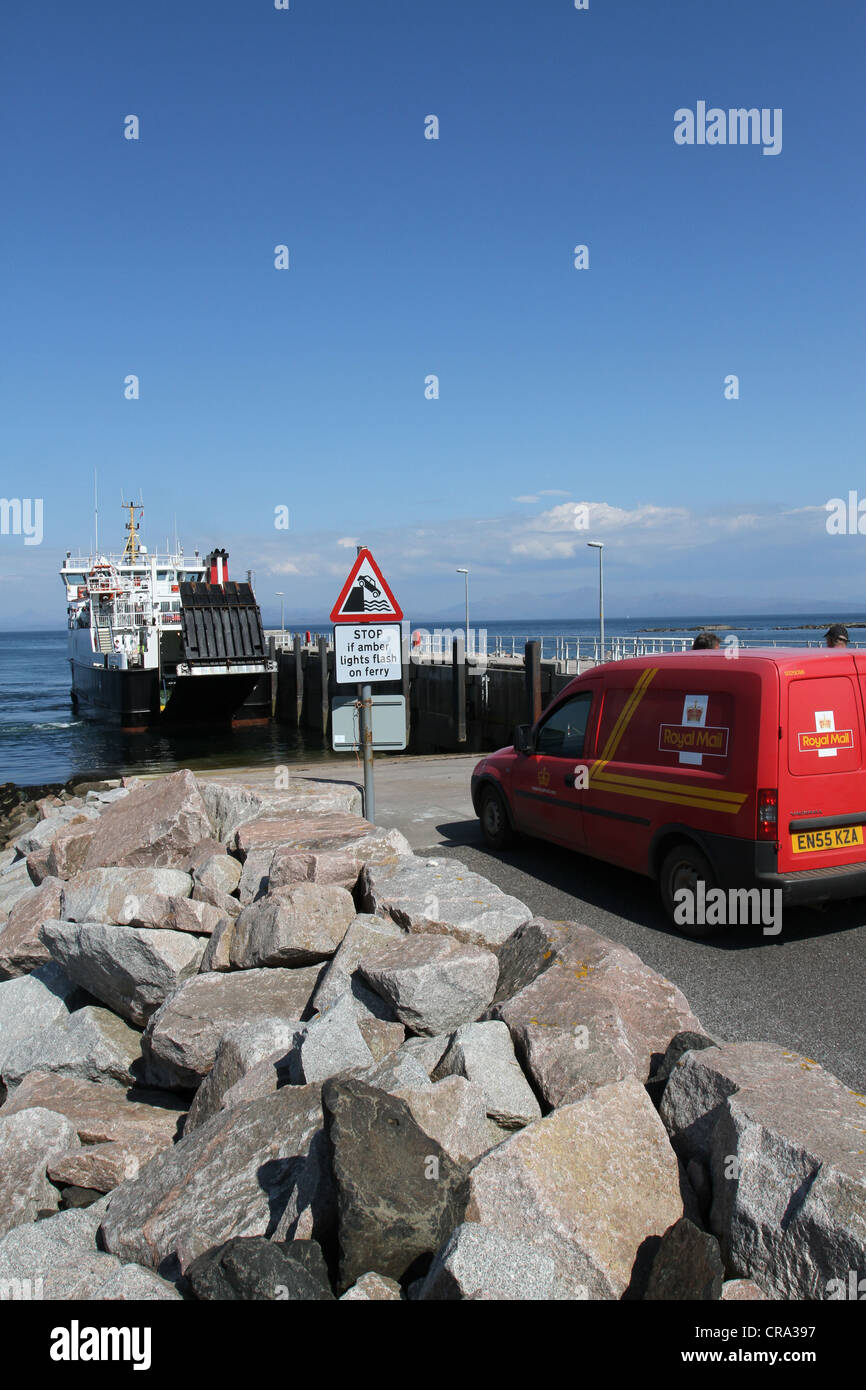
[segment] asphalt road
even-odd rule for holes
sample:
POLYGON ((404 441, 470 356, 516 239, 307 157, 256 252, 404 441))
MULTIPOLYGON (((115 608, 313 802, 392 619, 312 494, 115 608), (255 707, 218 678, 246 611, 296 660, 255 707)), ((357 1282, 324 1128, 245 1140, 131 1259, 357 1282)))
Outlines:
MULTIPOLYGON (((866 1093, 866 899, 831 905, 823 912, 803 908, 785 912, 779 937, 764 937, 760 928, 738 928, 705 942, 687 939, 666 922, 653 881, 539 841, 525 840, 506 854, 486 850, 471 804, 469 779, 477 757, 445 755, 436 757, 388 757, 376 762, 376 823, 389 828, 395 825, 407 836, 415 852, 454 857, 525 903, 537 915, 583 923, 634 950, 645 962, 679 986, 710 1035, 726 1041, 767 1040, 818 1061, 859 1093, 866 1093)), ((354 756, 338 762, 291 766, 294 775, 362 782, 354 756)), ((231 780, 248 780, 233 769, 225 774, 231 780)), ((259 768, 249 779, 251 785, 265 776, 259 768)))

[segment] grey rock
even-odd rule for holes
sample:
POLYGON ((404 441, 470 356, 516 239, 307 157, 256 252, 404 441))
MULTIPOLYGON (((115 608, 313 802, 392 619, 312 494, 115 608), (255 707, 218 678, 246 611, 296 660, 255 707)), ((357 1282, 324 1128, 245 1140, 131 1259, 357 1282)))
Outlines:
MULTIPOLYGON (((102 1301, 182 1301, 182 1297, 175 1286, 152 1271, 131 1262, 119 1266, 95 1292, 90 1295, 91 1299, 102 1301)), ((106 1259, 115 1259, 106 1255, 106 1259)))
POLYGON ((22 860, 12 866, 0 879, 0 920, 7 918, 15 904, 31 892, 34 886, 34 881, 30 876, 27 863, 22 860))
POLYGON ((268 872, 270 891, 300 882, 333 883, 350 890, 354 888, 364 865, 372 862, 394 864, 401 856, 412 855, 411 847, 400 831, 393 829, 387 831, 373 825, 359 816, 331 811, 320 815, 302 814, 284 819, 282 830, 282 843, 274 850, 268 872))
POLYGON ((22 894, 12 907, 4 925, 0 925, 0 978, 14 978, 27 974, 50 960, 50 954, 40 939, 39 930, 44 920, 59 916, 61 906, 62 880, 49 876, 39 885, 22 894))
POLYGON ((727 1273, 754 1281, 772 1297, 787 1299, 826 1299, 828 1289, 849 1270, 866 1269, 866 1149, 863 1099, 810 1059, 768 1043, 740 1043, 684 1053, 673 1068, 659 1109, 674 1147, 686 1163, 695 1158, 710 1169, 713 1195, 709 1226, 719 1240, 727 1273))
POLYGON ((296 1021, 273 1018, 264 1018, 234 1028, 219 1042, 213 1067, 197 1091, 191 1106, 184 1131, 185 1135, 189 1135, 222 1109, 225 1096, 252 1068, 273 1054, 286 1054, 299 1025, 296 1021))
POLYGON ((434 1072, 447 1051, 451 1041, 453 1033, 443 1033, 429 1037, 420 1035, 406 1038, 399 1050, 399 1056, 410 1056, 421 1064, 428 1076, 432 1078, 434 1072))
POLYGON ((50 816, 38 822, 35 827, 21 834, 15 842, 15 848, 21 854, 26 856, 32 852, 50 847, 57 833, 72 824, 83 826, 89 821, 98 819, 100 813, 97 808, 82 805, 63 807, 50 816))
POLYGON ((431 1036, 454 1029, 475 1018, 491 1001, 495 990, 498 968, 495 955, 484 948, 433 935, 408 937, 363 956, 358 966, 362 978, 391 1004, 399 1020, 414 1031, 431 1036))
POLYGON ((374 1017, 357 1014, 357 1000, 350 991, 348 997, 356 1014, 358 1028, 363 1039, 370 1051, 374 1062, 380 1062, 396 1053, 404 1043, 405 1029, 400 1022, 391 1022, 374 1017))
POLYGON ((651 1301, 691 1300, 718 1301, 721 1296, 724 1277, 724 1269, 718 1244, 714 1237, 701 1230, 684 1216, 664 1233, 659 1247, 653 1257, 644 1299, 651 1301))
POLYGON ((243 906, 247 906, 267 895, 269 884, 268 872, 273 854, 273 847, 269 845, 264 848, 250 851, 245 858, 238 890, 239 903, 243 906))
POLYGON ((319 1087, 285 1087, 269 1098, 221 1112, 200 1128, 154 1158, 140 1174, 109 1195, 100 1231, 105 1250, 127 1260, 158 1270, 188 1234, 205 1230, 215 1245, 237 1236, 272 1235, 282 1215, 290 1238, 296 1236, 327 1237, 334 1224, 334 1200, 323 1130, 319 1087))
POLYGON ((72 1009, 86 1002, 87 997, 73 981, 52 961, 26 975, 0 983, 0 1077, 5 1074, 5 1058, 18 1042, 60 1021, 67 1020, 72 1009))
POLYGON ((249 789, 233 784, 225 784, 214 781, 199 781, 199 788, 215 833, 219 840, 225 842, 231 840, 240 825, 260 813, 264 803, 262 798, 249 789))
POLYGON ((192 1290, 198 1300, 287 1301, 334 1301, 323 1256, 317 1242, 306 1240, 276 1242, 257 1237, 242 1237, 233 1239, 198 1257, 189 1267, 187 1275, 192 1290))
POLYGON ((682 1214, 678 1166, 663 1127, 642 1085, 632 1077, 603 1087, 523 1128, 481 1158, 472 1169, 466 1218, 516 1240, 529 1243, 554 1260, 557 1298, 620 1299, 630 1285, 635 1261, 648 1238, 660 1237, 682 1214))
POLYGON ((40 935, 55 960, 68 975, 91 994, 128 1020, 141 1026, 184 981, 197 974, 204 949, 203 943, 183 933, 90 923, 55 921, 44 922, 40 935))
POLYGON ((183 769, 134 786, 127 797, 107 807, 95 823, 81 830, 61 832, 51 843, 52 871, 67 879, 77 870, 101 867, 183 867, 198 844, 212 835, 212 827, 195 779, 189 770, 183 769))
POLYGON ((154 895, 162 897, 188 897, 193 887, 192 877, 180 869, 141 867, 137 868, 99 868, 82 871, 66 882, 63 888, 62 911, 50 915, 76 922, 99 922, 132 925, 140 918, 139 900, 154 895))
POLYGON ((672 983, 645 965, 635 953, 584 926, 555 924, 548 936, 552 962, 512 997, 495 1004, 489 1013, 507 1023, 518 1058, 545 1104, 554 1107, 576 1100, 594 1089, 632 1075, 644 1084, 674 1036, 683 1031, 703 1032, 685 997, 672 983))
POLYGON ((373 1272, 368 1272, 360 1277, 342 1296, 339 1301, 402 1301, 402 1293, 399 1284, 394 1280, 373 1272))
POLYGON ((83 1257, 97 1254, 96 1234, 104 1213, 107 1199, 104 1198, 89 1207, 63 1211, 40 1221, 17 1226, 0 1238, 0 1279, 20 1278, 33 1280, 45 1275, 48 1270, 75 1266, 83 1257))
POLYGON ((149 1084, 195 1089, 212 1068, 221 1039, 239 1025, 268 1017, 289 1021, 304 1020, 320 973, 317 967, 294 969, 264 969, 230 973, 200 974, 185 983, 150 1019, 142 1045, 149 1084))
POLYGON ((466 1199, 465 1172, 418 1126, 405 1102, 352 1079, 327 1081, 322 1092, 337 1190, 341 1283, 344 1290, 371 1269, 396 1280, 404 1276, 418 1258, 436 1250, 463 1216, 466 1199))
POLYGON ((395 865, 367 865, 362 876, 365 908, 368 912, 390 917, 409 932, 444 934, 463 942, 498 949, 518 927, 530 919, 530 910, 520 901, 503 893, 490 882, 453 859, 423 858, 400 858, 395 865))
POLYGON ((52 1157, 79 1145, 74 1127, 62 1116, 40 1107, 7 1116, 0 1115, 0 1237, 21 1223, 34 1221, 40 1210, 59 1207, 59 1193, 47 1179, 47 1165, 52 1157))
POLYGON ((463 1076, 480 1087, 485 1096, 488 1115, 504 1128, 517 1129, 541 1117, 540 1106, 515 1056, 508 1027, 500 1021, 463 1024, 454 1034, 447 1050, 435 1068, 434 1080, 451 1075, 463 1076))
POLYGON ((49 1071, 93 1081, 102 1081, 128 1087, 134 1084, 141 1062, 141 1035, 110 1011, 99 1007, 86 1006, 71 1014, 67 1020, 58 1020, 52 1025, 29 1034, 12 1044, 4 1056, 2 1078, 6 1087, 14 1088, 32 1071, 49 1071))
POLYGON ((423 1065, 413 1056, 404 1052, 402 1046, 395 1054, 386 1057, 380 1062, 359 1075, 359 1079, 372 1087, 393 1094, 398 1091, 409 1089, 414 1091, 433 1086, 423 1065))
POLYGON ((454 1230, 436 1256, 416 1296, 421 1301, 472 1299, 482 1296, 503 1301, 549 1301, 562 1297, 557 1285, 554 1259, 526 1240, 513 1239, 499 1231, 473 1223, 463 1223, 454 1230))
POLYGON ((410 1088, 395 1089, 392 1094, 406 1101, 413 1117, 421 1129, 439 1144, 446 1154, 458 1165, 469 1165, 492 1147, 494 1142, 487 1118, 484 1095, 480 1088, 461 1076, 453 1075, 435 1084, 416 1089, 410 1088))
POLYGON ((236 919, 241 910, 241 905, 238 899, 217 889, 197 883, 193 890, 192 899, 198 902, 206 904, 217 909, 219 916, 236 919))
POLYGON ((393 1010, 376 992, 365 985, 357 971, 359 963, 363 956, 392 941, 404 939, 405 932, 389 919, 367 914, 358 914, 351 922, 324 974, 313 998, 313 1007, 322 1012, 349 988, 357 1002, 357 1011, 361 1016, 369 1014, 390 1020, 395 1018, 393 1010))
POLYGON ((228 972, 231 968, 230 952, 236 917, 232 916, 221 919, 208 939, 200 966, 200 973, 205 974, 213 972, 228 972))
POLYGON ((295 1085, 319 1081, 356 1069, 373 1066, 374 1058, 360 1031, 351 998, 348 993, 336 999, 329 1009, 296 1031, 287 1059, 290 1079, 295 1085))
POLYGON ((356 914, 350 893, 340 886, 302 883, 290 888, 282 889, 243 909, 237 920, 231 946, 231 963, 237 970, 265 966, 304 966, 324 961, 334 954, 356 914))
POLYGON ((238 860, 226 853, 210 855, 197 866, 194 872, 194 878, 196 886, 208 888, 228 896, 236 891, 240 881, 242 866, 238 860))
POLYGON ((753 1281, 745 1279, 727 1280, 722 1286, 721 1301, 768 1301, 768 1296, 753 1281))

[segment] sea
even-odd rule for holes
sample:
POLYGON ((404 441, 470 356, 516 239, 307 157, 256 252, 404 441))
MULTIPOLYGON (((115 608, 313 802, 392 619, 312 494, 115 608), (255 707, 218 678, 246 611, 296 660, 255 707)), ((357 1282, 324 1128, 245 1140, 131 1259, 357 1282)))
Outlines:
MULTIPOLYGON (((0 781, 26 786, 64 783, 74 776, 112 777, 189 767, 199 770, 334 759, 334 753, 320 741, 310 742, 293 729, 281 724, 215 731, 209 728, 127 734, 113 726, 75 717, 70 700, 70 674, 66 657, 67 635, 64 631, 0 632, 0 781)), ((835 620, 866 627, 866 616, 843 614, 722 615, 710 613, 696 616, 621 618, 605 618, 606 637, 649 635, 683 638, 703 627, 753 643, 783 646, 821 643, 826 627, 835 620)), ((598 634, 598 619, 486 621, 472 618, 473 627, 486 631, 488 652, 499 640, 508 645, 513 638, 518 652, 527 639, 543 638, 547 654, 553 655, 552 638, 591 638, 598 634)), ((433 619, 410 624, 429 631, 458 624, 433 619)), ((323 621, 292 625, 293 630, 326 632, 330 630, 323 621)), ((866 631, 851 630, 851 646, 866 645, 866 631)))

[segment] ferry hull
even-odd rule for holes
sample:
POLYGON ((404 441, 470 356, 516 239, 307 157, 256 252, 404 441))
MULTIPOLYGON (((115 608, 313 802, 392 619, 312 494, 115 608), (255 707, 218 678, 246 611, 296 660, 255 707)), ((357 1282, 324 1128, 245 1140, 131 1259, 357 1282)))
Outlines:
MULTIPOLYGON (((242 712, 244 703, 253 691, 260 676, 255 673, 183 676, 177 678, 165 708, 160 709, 160 683, 156 670, 123 670, 84 664, 73 660, 70 664, 72 673, 72 701, 81 717, 111 722, 127 729, 192 726, 204 724, 230 724, 235 714, 244 719, 258 715, 258 707, 242 712)), ((262 717, 271 715, 269 706, 262 717)))

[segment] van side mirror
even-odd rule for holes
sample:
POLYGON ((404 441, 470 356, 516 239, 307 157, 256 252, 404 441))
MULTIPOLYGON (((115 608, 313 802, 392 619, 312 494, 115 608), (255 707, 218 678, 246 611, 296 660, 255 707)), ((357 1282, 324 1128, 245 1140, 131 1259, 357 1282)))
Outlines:
POLYGON ((515 727, 514 744, 515 750, 520 753, 529 754, 534 751, 534 742, 532 734, 532 726, 528 724, 522 724, 515 727))

